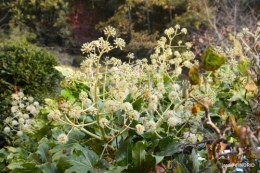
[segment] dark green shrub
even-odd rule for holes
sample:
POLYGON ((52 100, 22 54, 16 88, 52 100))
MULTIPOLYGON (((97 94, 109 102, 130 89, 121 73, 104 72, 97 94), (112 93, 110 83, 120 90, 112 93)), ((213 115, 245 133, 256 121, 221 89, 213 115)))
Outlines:
POLYGON ((15 92, 15 87, 20 91, 22 90, 25 94, 29 95, 41 102, 42 98, 51 97, 56 93, 61 76, 53 67, 59 64, 56 60, 47 50, 39 48, 36 46, 31 44, 24 40, 6 40, 0 44, 0 122, 1 124, 6 117, 10 115, 10 100, 11 94, 15 92))

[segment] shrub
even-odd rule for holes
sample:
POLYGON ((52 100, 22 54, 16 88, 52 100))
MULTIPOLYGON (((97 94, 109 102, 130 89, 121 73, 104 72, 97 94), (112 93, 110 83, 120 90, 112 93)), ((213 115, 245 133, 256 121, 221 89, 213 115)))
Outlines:
POLYGON ((45 50, 33 45, 29 43, 24 40, 6 40, 0 44, 0 98, 1 102, 0 109, 1 110, 0 114, 1 118, 0 122, 8 116, 10 115, 10 97, 12 93, 19 91, 23 91, 27 94, 36 98, 40 100, 46 96, 51 97, 56 93, 59 82, 61 78, 60 74, 52 67, 58 65, 56 59, 49 53, 45 50))
MULTIPOLYGON (((209 46, 202 58, 202 67, 208 71, 201 73, 198 62, 194 60, 194 54, 189 50, 190 44, 179 41, 177 46, 172 46, 172 40, 180 34, 185 34, 186 30, 177 25, 164 31, 166 35, 160 39, 154 53, 151 57, 151 64, 145 59, 133 62, 134 54, 128 53, 129 63, 124 63, 116 58, 104 58, 104 67, 100 70, 100 62, 106 53, 116 48, 122 49, 125 45, 124 40, 115 37, 112 45, 108 40, 117 35, 114 28, 108 27, 104 30, 106 37, 84 44, 81 50, 88 55, 81 65, 81 70, 76 71, 68 68, 56 67, 65 77, 62 83, 63 88, 59 97, 54 99, 49 98, 45 99, 46 103, 34 120, 33 132, 29 138, 24 138, 28 133, 24 134, 18 139, 23 142, 39 140, 37 146, 30 150, 22 146, 15 148, 7 147, 0 151, 1 159, 9 158, 7 168, 14 172, 48 170, 59 172, 76 172, 80 173, 89 172, 130 172, 143 173, 161 170, 165 172, 219 172, 224 173, 239 163, 252 172, 256 172, 258 167, 255 159, 260 159, 260 153, 257 149, 260 143, 259 137, 260 132, 259 123, 255 121, 255 116, 259 118, 258 89, 254 72, 250 64, 251 59, 241 54, 240 61, 236 61, 235 56, 238 43, 237 41, 234 48, 228 48, 225 52, 222 48, 215 46, 209 46), (190 82, 178 80, 183 67, 190 68, 189 75, 190 82), (229 152, 223 152, 228 145, 234 145, 229 152), (256 112, 251 112, 253 107, 256 112), (202 157, 198 160, 198 154, 202 157)), ((15 126, 18 122, 13 121, 9 127, 15 126)), ((255 62, 258 68, 258 61, 254 60, 251 64, 255 62)), ((253 52, 249 52, 254 56, 259 57, 253 52)), ((11 129, 5 128, 7 134, 11 129)))

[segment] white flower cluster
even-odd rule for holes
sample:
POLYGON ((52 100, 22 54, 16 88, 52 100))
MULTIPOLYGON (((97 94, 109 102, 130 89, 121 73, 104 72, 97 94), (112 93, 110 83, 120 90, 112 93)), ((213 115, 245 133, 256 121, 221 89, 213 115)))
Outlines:
POLYGON ((21 136, 23 135, 23 131, 30 131, 33 129, 33 125, 36 123, 34 119, 34 118, 39 112, 41 108, 39 104, 40 103, 36 101, 35 102, 33 97, 26 97, 23 92, 19 92, 16 94, 12 94, 12 100, 11 104, 12 104, 11 110, 12 116, 6 118, 4 122, 5 122, 6 126, 3 130, 7 133, 12 132, 16 132, 17 136, 21 136))
MULTIPOLYGON (((83 45, 81 51, 86 54, 86 59, 81 63, 80 70, 66 73, 63 85, 69 88, 76 85, 86 86, 85 91, 81 91, 78 96, 73 102, 67 101, 58 104, 57 109, 53 108, 49 111, 48 118, 53 121, 65 121, 69 124, 72 122, 82 127, 88 124, 98 124, 106 135, 113 135, 122 130, 130 129, 135 129, 137 134, 141 135, 145 132, 156 132, 161 124, 165 124, 172 129, 176 126, 192 119, 191 108, 186 105, 182 106, 176 111, 171 110, 167 107, 173 106, 181 100, 182 93, 181 86, 174 81, 182 72, 183 67, 191 68, 196 63, 194 54, 190 51, 191 43, 184 43, 180 40, 177 46, 172 46, 172 40, 177 36, 181 34, 187 34, 187 29, 176 25, 176 26, 165 30, 165 37, 161 37, 158 41, 154 54, 151 55, 151 64, 149 64, 147 59, 139 59, 134 62, 129 63, 125 63, 114 57, 104 57, 104 66, 100 69, 100 63, 105 53, 116 48, 122 49, 126 45, 124 40, 116 37, 116 30, 110 26, 105 28, 104 32, 106 39, 102 38, 83 45), (133 128, 131 125, 132 122, 139 123, 133 128), (109 37, 114 37, 113 42, 109 43, 109 37), (164 81, 169 78, 169 82, 164 81), (136 105, 141 108, 136 109, 136 105), (85 116, 90 113, 89 117, 85 116)), ((134 53, 128 53, 127 58, 130 60, 134 59, 134 53)))
POLYGON ((183 134, 184 140, 185 140, 194 144, 195 143, 197 142, 197 138, 195 134, 188 132, 184 132, 183 134))

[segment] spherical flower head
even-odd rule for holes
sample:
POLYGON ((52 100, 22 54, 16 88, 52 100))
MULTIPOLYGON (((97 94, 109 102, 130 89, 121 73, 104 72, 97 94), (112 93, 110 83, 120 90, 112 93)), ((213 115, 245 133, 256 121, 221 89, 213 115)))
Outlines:
POLYGON ((14 126, 18 125, 18 123, 15 119, 14 121, 13 119, 12 124, 14 126))
POLYGON ((158 103, 158 98, 155 94, 151 94, 153 95, 150 95, 149 99, 149 103, 158 103))
POLYGON ((188 132, 184 132, 183 136, 185 137, 183 138, 192 143, 196 143, 197 142, 197 138, 196 135, 188 132))
POLYGON ((18 120, 19 124, 22 124, 26 121, 22 118, 19 118, 18 120))
POLYGON ((130 111, 134 110, 133 109, 133 108, 132 104, 128 102, 124 102, 121 106, 121 109, 127 112, 130 111))
POLYGON ((193 46, 192 45, 190 42, 186 42, 185 45, 187 48, 188 49, 189 49, 193 46))
POLYGON ((93 50, 93 45, 90 43, 84 43, 81 48, 81 51, 84 53, 91 53, 93 50))
POLYGON ((182 28, 181 31, 182 32, 180 33, 187 34, 187 29, 186 28, 182 28))
POLYGON ((176 84, 173 84, 172 88, 175 92, 176 91, 180 90, 180 85, 175 83, 176 84))
POLYGON ((21 98, 25 97, 24 96, 24 93, 22 92, 18 92, 18 96, 21 98))
POLYGON ((125 43, 126 44, 124 40, 121 38, 117 38, 114 40, 114 44, 116 47, 117 49, 118 47, 122 50, 123 47, 125 47, 125 43))
POLYGON ((170 118, 168 117, 173 117, 175 114, 173 110, 168 110, 164 112, 164 116, 170 118))
POLYGON ((11 112, 14 113, 16 113, 19 109, 19 107, 17 106, 12 106, 11 108, 11 112))
POLYGON ((154 102, 148 104, 148 109, 152 111, 156 111, 157 109, 157 103, 152 103, 154 102))
POLYGON ((91 100, 87 98, 88 99, 83 100, 82 103, 83 107, 85 108, 89 108, 91 106, 92 102, 91 100))
POLYGON ((23 132, 22 131, 18 131, 17 133, 17 137, 18 135, 19 137, 23 135, 23 132))
POLYGON ((82 110, 80 106, 74 106, 72 110, 70 112, 69 110, 69 114, 68 112, 70 118, 74 119, 78 119, 82 111, 82 110))
POLYGON ((109 37, 110 36, 115 37, 116 33, 116 32, 115 28, 114 28, 110 26, 106 27, 105 26, 104 33, 105 35, 109 37))
POLYGON ((33 102, 34 98, 30 96, 29 98, 28 96, 28 100, 31 104, 33 102))
POLYGON ((138 135, 142 135, 144 133, 145 129, 145 127, 143 125, 139 124, 137 124, 136 127, 136 131, 138 135))
POLYGON ((178 92, 175 91, 171 91, 168 96, 168 97, 171 101, 175 100, 178 96, 178 92))
POLYGON ((5 124, 6 123, 8 124, 12 122, 12 118, 11 117, 7 117, 5 120, 5 124))
POLYGON ((180 29, 180 25, 178 24, 176 24, 175 27, 175 29, 180 29))
POLYGON ((58 143, 62 144, 66 144, 68 141, 68 136, 66 134, 62 133, 57 137, 58 143))
POLYGON ((5 127, 4 130, 4 132, 9 133, 11 131, 10 127, 5 127))
POLYGON ((21 116, 25 119, 29 119, 30 118, 28 114, 24 114, 21 116))
POLYGON ((105 109, 108 113, 112 113, 116 111, 117 110, 116 106, 116 102, 112 100, 107 100, 105 103, 105 109))
POLYGON ((99 122, 99 124, 103 129, 107 124, 108 126, 109 121, 105 118, 101 118, 99 122))
POLYGON ((138 121, 140 115, 138 111, 134 110, 130 111, 127 113, 128 117, 130 120, 134 120, 138 121))
POLYGON ((175 70, 175 73, 177 76, 181 74, 182 72, 182 68, 181 67, 177 67, 175 70))
POLYGON ((19 98, 18 94, 12 94, 12 96, 11 96, 13 100, 19 100, 19 98))
POLYGON ((79 95, 79 99, 82 101, 88 98, 88 94, 84 91, 82 90, 79 95))
POLYGON ((39 102, 36 101, 32 104, 37 107, 39 106, 39 102))
POLYGON ((153 132, 155 129, 156 128, 156 124, 153 120, 149 120, 149 121, 145 123, 145 130, 149 132, 153 132))
POLYGON ((134 59, 134 54, 132 53, 128 53, 127 58, 132 59, 134 59))
POLYGON ((180 118, 176 116, 173 116, 169 118, 167 122, 167 124, 171 127, 173 127, 183 122, 181 120, 180 118))
POLYGON ((61 115, 60 111, 58 110, 52 110, 52 112, 51 110, 47 116, 49 120, 55 120, 56 121, 60 119, 61 115))

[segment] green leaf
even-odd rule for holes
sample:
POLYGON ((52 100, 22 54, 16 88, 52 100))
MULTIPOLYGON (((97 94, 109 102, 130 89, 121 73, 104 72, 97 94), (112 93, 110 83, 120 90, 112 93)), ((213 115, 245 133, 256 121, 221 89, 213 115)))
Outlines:
POLYGON ((218 54, 215 52, 214 53, 213 47, 211 44, 205 51, 202 56, 202 65, 204 69, 209 71, 213 71, 217 70, 220 66, 226 62, 226 58, 222 55, 218 54))
POLYGON ((132 149, 132 154, 133 162, 137 167, 142 168, 144 166, 145 158, 146 151, 145 150, 147 144, 145 143, 147 142, 139 141, 138 141, 135 146, 133 150, 132 149))
POLYGON ((9 172, 12 173, 29 173, 36 172, 40 172, 40 169, 36 167, 37 166, 33 163, 26 163, 19 165, 23 168, 16 168, 9 172))
POLYGON ((147 154, 145 150, 147 146, 147 143, 143 141, 138 141, 132 151, 132 162, 135 164, 128 170, 134 170, 134 172, 138 173, 142 173, 150 171, 152 167, 156 164, 156 158, 151 155, 147 154))
POLYGON ((69 101, 74 101, 75 99, 73 95, 72 94, 71 90, 67 89, 63 89, 62 91, 61 89, 61 95, 66 99, 69 101))
POLYGON ((238 65, 238 67, 237 67, 239 72, 244 76, 247 76, 247 69, 249 69, 250 64, 249 63, 249 59, 248 58, 245 58, 241 59, 241 60, 238 65))
POLYGON ((143 97, 141 97, 139 98, 133 102, 133 108, 138 111, 140 111, 142 106, 143 101, 143 97))
POLYGON ((194 148, 193 147, 191 155, 189 157, 190 161, 191 159, 192 165, 192 171, 197 172, 199 171, 200 162, 199 162, 197 154, 194 148))
POLYGON ((179 147, 180 145, 180 143, 175 141, 172 142, 168 144, 167 145, 166 147, 161 149, 162 151, 155 155, 160 156, 170 156, 178 152, 182 151, 183 150, 179 147))
POLYGON ((97 168, 95 168, 95 166, 98 160, 98 155, 92 151, 86 148, 85 148, 78 144, 75 144, 74 147, 73 155, 66 157, 66 160, 73 166, 71 167, 64 172, 66 173, 77 172, 84 173, 88 173, 89 171, 92 173, 94 173, 99 172, 97 168))
POLYGON ((114 168, 107 171, 104 173, 122 173, 122 171, 128 168, 128 166, 120 167, 122 166, 118 166, 114 167, 114 168))
POLYGON ((57 169, 55 165, 53 164, 55 163, 47 163, 37 166, 38 167, 42 170, 43 173, 56 173, 57 171, 57 169))
POLYGON ((38 153, 41 157, 41 159, 43 163, 48 161, 50 158, 49 153, 48 155, 49 147, 46 143, 48 142, 48 139, 47 138, 43 138, 39 143, 39 145, 38 149, 36 153, 38 153))

